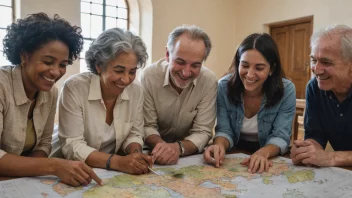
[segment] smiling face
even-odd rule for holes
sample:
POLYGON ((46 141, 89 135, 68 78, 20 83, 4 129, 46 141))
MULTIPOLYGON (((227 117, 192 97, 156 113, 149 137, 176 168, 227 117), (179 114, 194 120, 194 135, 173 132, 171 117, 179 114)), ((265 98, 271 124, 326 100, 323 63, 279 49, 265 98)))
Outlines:
POLYGON ((313 72, 315 73, 319 88, 326 91, 331 90, 337 93, 341 93, 348 92, 351 87, 352 67, 352 63, 343 59, 341 48, 340 36, 333 35, 323 37, 316 41, 312 46, 311 55, 311 67, 313 72))
POLYGON ((107 63, 107 64, 102 70, 100 66, 96 66, 97 71, 100 76, 100 83, 102 90, 102 94, 105 99, 115 98, 121 94, 125 88, 133 82, 136 76, 137 68, 137 57, 133 52, 127 53, 123 52, 107 63))
POLYGON ((242 82, 244 86, 245 92, 245 93, 249 94, 254 95, 260 94, 262 91, 263 85, 265 81, 270 73, 270 65, 260 52, 254 49, 253 49, 245 51, 242 55, 241 54, 239 65, 239 75, 242 82))
POLYGON ((193 81, 193 80, 197 78, 200 72, 205 54, 205 45, 202 39, 192 40, 187 34, 183 34, 177 39, 171 52, 167 48, 166 59, 169 63, 170 73, 170 77, 171 83, 176 90, 180 91, 185 88, 189 86, 193 81))
POLYGON ((51 89, 55 82, 59 80, 66 72, 66 67, 69 63, 68 59, 69 55, 69 50, 67 46, 60 41, 52 41, 42 46, 40 49, 39 49, 30 54, 26 53, 21 54, 22 68, 22 77, 26 94, 29 99, 34 99, 35 94, 39 91, 48 91, 51 89))

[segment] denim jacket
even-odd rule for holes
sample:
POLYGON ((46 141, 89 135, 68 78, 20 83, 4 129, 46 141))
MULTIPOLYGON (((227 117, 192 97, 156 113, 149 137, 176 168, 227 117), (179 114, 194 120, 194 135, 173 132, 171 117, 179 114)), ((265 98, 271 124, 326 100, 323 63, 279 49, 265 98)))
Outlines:
MULTIPOLYGON (((284 87, 284 95, 278 103, 268 108, 264 107, 268 98, 264 95, 258 114, 258 135, 260 147, 263 147, 269 144, 275 145, 280 148, 280 153, 283 154, 287 151, 290 141, 292 125, 292 121, 294 117, 296 106, 296 95, 294 83, 286 79, 282 79, 284 87)), ((228 82, 231 76, 230 74, 220 79, 218 86, 217 103, 217 124, 215 130, 216 132, 215 137, 224 137, 229 141, 230 145, 229 149, 230 149, 237 144, 240 136, 240 129, 241 129, 244 116, 244 109, 243 102, 239 105, 232 104, 228 97, 228 82)))

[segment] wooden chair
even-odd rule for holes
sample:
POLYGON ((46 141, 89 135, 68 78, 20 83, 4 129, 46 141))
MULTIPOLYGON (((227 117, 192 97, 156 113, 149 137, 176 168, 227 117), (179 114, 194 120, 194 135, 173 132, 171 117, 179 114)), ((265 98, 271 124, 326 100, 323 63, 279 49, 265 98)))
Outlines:
POLYGON ((292 134, 292 141, 297 140, 298 138, 299 131, 302 130, 304 131, 304 112, 306 104, 306 100, 304 99, 296 99, 296 111, 295 116, 293 121, 292 134))

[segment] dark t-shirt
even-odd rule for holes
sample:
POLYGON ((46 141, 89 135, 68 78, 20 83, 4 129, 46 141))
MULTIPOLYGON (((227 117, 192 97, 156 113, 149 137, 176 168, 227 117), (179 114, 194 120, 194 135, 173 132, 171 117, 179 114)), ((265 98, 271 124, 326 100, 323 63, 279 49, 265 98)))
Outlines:
POLYGON ((304 119, 305 139, 315 139, 324 149, 328 140, 335 151, 341 151, 352 150, 352 90, 346 99, 340 104, 332 91, 324 91, 319 89, 317 80, 314 78, 309 81, 306 90, 306 107, 304 119))

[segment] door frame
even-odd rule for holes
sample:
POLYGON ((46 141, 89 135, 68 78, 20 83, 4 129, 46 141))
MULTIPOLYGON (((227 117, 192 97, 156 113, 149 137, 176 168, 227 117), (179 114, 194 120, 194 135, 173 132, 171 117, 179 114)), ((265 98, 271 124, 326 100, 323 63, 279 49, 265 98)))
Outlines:
POLYGON ((310 16, 302 17, 294 19, 287 20, 278 22, 276 22, 268 24, 269 28, 269 31, 271 35, 271 29, 273 28, 297 24, 310 22, 311 24, 311 32, 313 32, 313 22, 314 16, 312 15, 310 16))

